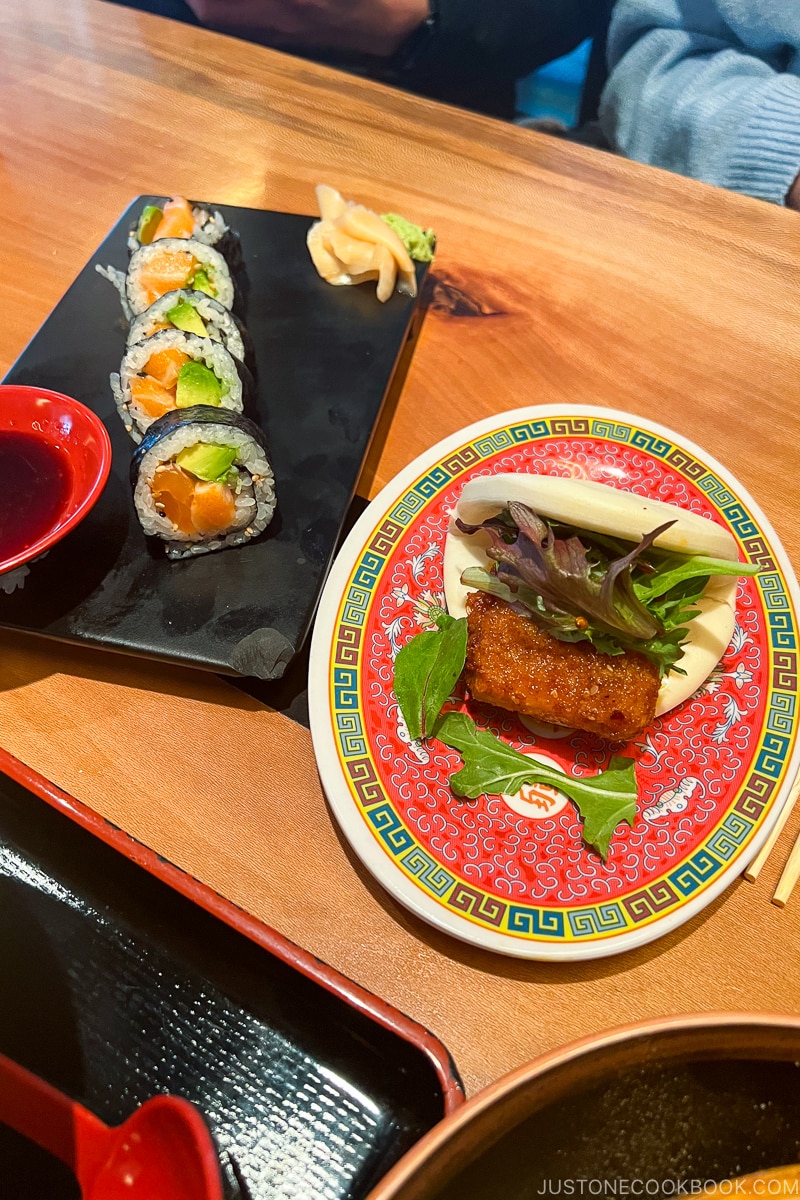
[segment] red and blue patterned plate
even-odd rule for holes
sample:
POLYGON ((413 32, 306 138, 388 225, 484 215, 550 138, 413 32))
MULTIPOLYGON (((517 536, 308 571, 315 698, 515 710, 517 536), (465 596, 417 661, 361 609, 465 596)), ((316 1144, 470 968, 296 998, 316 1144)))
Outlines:
MULTIPOLYGON (((524 958, 564 960, 604 956, 642 945, 686 922, 733 882, 761 846, 785 802, 798 766, 798 590, 790 564, 765 516, 736 480, 703 450, 669 430, 612 410, 571 405, 521 409, 479 422, 438 444, 402 471, 367 508, 342 548, 324 590, 313 638, 309 688, 312 734, 323 785, 343 833, 368 869, 396 899, 443 931, 481 947, 524 958), (639 795, 635 824, 619 826, 605 862, 582 841, 579 815, 570 800, 547 789, 530 788, 515 797, 485 796, 472 802, 456 798, 446 782, 461 758, 437 741, 411 742, 392 690, 394 655, 425 624, 426 603, 443 600, 442 559, 449 517, 468 478, 511 470, 592 479, 691 509, 728 527, 737 539, 744 560, 762 565, 761 574, 739 581, 735 633, 719 665, 699 690, 620 751, 635 758, 639 795)), ((523 752, 535 752, 575 775, 594 774, 607 765, 612 749, 595 736, 575 731, 553 738, 531 733, 513 714, 469 702, 465 707, 477 721, 523 752)))

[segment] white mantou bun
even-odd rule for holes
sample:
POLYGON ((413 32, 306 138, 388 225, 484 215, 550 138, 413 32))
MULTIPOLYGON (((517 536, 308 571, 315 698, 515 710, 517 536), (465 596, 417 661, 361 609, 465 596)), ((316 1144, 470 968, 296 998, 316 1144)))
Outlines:
MULTIPOLYGON (((667 551, 738 560, 737 545, 731 533, 711 520, 669 504, 592 481, 519 473, 477 477, 465 484, 447 534, 443 572, 448 612, 457 618, 466 615, 465 600, 470 589, 461 584, 462 571, 475 566, 487 567, 490 538, 485 532, 465 536, 455 525, 455 515, 468 524, 478 524, 501 511, 512 501, 521 502, 547 518, 594 532, 636 542, 667 520, 677 522, 657 538, 654 545, 667 551)), ((733 632, 738 581, 735 576, 712 576, 697 606, 701 613, 687 625, 690 633, 679 665, 687 674, 669 673, 662 681, 655 715, 661 715, 691 696, 710 674, 729 644, 733 632)))

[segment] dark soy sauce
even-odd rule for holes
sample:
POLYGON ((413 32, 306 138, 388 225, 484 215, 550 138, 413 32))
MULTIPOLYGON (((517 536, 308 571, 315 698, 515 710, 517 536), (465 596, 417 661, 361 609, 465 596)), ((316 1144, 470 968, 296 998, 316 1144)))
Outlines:
POLYGON ((0 430, 0 560, 11 558, 28 549, 53 527, 64 510, 71 490, 72 470, 66 454, 32 433, 0 430))

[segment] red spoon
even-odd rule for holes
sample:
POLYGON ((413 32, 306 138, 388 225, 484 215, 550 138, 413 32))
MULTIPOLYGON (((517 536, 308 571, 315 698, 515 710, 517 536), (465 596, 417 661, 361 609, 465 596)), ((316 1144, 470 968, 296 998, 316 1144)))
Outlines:
POLYGON ((191 1103, 179 1097, 160 1095, 148 1100, 120 1126, 108 1127, 94 1114, 12 1060, 0 1054, 0 1121, 39 1145, 69 1167, 77 1178, 84 1200, 224 1200, 216 1149, 201 1114, 191 1103))

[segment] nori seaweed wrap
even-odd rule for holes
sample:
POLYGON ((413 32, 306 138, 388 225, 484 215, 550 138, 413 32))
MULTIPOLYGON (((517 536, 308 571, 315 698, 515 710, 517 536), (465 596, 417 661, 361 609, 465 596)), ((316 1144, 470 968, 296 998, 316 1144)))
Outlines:
POLYGON ((251 420, 228 410, 198 406, 170 412, 152 424, 132 457, 131 474, 135 508, 145 534, 163 539, 169 558, 182 558, 243 544, 262 533, 272 519, 276 503, 273 474, 263 432, 251 420))

